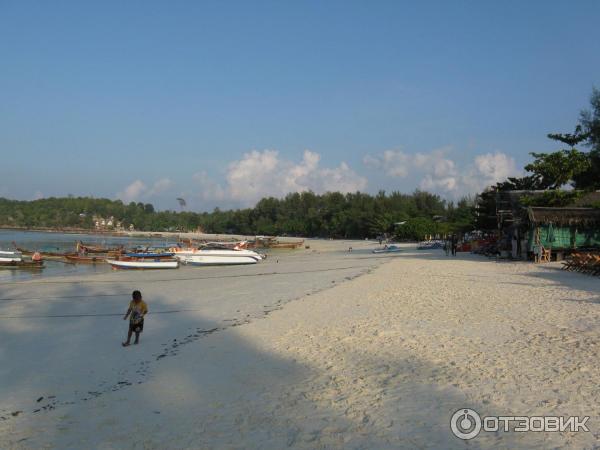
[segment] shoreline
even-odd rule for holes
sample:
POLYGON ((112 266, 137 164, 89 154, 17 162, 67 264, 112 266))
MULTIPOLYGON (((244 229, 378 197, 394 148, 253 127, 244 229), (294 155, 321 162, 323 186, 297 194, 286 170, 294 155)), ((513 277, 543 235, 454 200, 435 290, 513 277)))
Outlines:
MULTIPOLYGON (((145 238, 172 238, 213 239, 217 240, 221 238, 228 240, 244 240, 253 239, 258 235, 247 235, 220 233, 179 232, 137 231, 109 231, 82 229, 72 229, 28 228, 4 227, 0 226, 0 231, 9 231, 46 233, 51 234, 75 234, 120 237, 145 238)), ((326 240, 322 238, 312 238, 293 236, 272 236, 283 242, 293 242, 305 240, 326 240)), ((333 239, 337 241, 354 241, 361 242, 364 240, 340 239, 333 239)))

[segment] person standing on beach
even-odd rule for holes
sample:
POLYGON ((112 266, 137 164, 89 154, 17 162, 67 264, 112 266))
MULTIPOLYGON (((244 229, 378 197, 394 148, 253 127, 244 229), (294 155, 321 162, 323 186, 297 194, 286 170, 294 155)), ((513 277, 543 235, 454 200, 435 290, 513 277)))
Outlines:
POLYGON ((144 322, 144 316, 147 314, 148 310, 147 304, 143 301, 141 292, 138 289, 132 292, 132 299, 129 305, 129 307, 123 319, 124 321, 129 317, 130 319, 127 340, 121 344, 124 346, 129 346, 132 335, 135 332, 135 339, 134 344, 138 344, 140 334, 143 330, 144 322))
POLYGON ((458 241, 457 237, 454 233, 451 238, 451 244, 452 256, 456 256, 457 247, 458 241))

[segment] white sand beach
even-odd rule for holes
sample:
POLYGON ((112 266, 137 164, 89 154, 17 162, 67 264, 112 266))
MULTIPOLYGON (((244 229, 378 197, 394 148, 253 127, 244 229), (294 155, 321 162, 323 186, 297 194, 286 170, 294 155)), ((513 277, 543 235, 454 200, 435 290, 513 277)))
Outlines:
POLYGON ((8 283, 0 285, 0 448, 203 449, 361 448, 366 449, 431 448, 596 448, 600 439, 600 389, 596 388, 600 364, 600 278, 560 271, 559 266, 501 262, 467 254, 447 258, 441 251, 420 252, 409 246, 401 254, 372 255, 373 242, 310 241, 311 248, 273 254, 263 263, 250 267, 185 269, 161 272, 119 272, 8 283), (453 412, 468 406, 483 415, 589 415, 589 433, 483 433, 469 442, 453 437, 448 423, 453 412), (127 325, 122 319, 132 289, 141 289, 150 309, 140 346, 120 347, 127 325))

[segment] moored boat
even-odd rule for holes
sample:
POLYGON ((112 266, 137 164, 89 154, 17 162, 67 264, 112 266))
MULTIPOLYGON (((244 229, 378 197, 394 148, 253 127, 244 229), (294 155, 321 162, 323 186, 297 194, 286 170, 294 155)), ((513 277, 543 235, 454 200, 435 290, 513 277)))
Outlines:
POLYGON ((250 250, 236 250, 225 248, 218 248, 214 246, 213 247, 191 248, 173 248, 171 249, 177 259, 179 259, 184 264, 200 266, 217 265, 236 265, 255 264, 263 259, 265 256, 250 250))
POLYGON ((373 253, 391 253, 402 252, 401 248, 395 245, 387 245, 382 248, 376 249, 373 250, 373 253))
POLYGON ((22 261, 0 261, 0 269, 41 269, 45 267, 43 261, 26 261, 20 260, 22 261))
POLYGON ((259 248, 282 249, 295 249, 300 248, 304 244, 304 240, 289 242, 283 242, 279 241, 276 237, 266 236, 256 236, 254 240, 246 242, 246 248, 259 248))
POLYGON ((86 244, 80 241, 76 242, 76 248, 77 252, 90 253, 113 253, 122 251, 124 249, 121 247, 111 248, 90 244, 86 244))
POLYGON ((170 252, 131 252, 123 254, 125 257, 136 258, 143 258, 162 259, 173 258, 174 253, 170 252))
POLYGON ((22 261, 22 255, 20 252, 16 251, 6 251, 0 250, 0 262, 22 261))
POLYGON ((92 255, 92 256, 73 254, 67 254, 63 257, 68 261, 73 263, 94 264, 99 264, 104 263, 107 256, 99 255, 92 255))
POLYGON ((106 259, 106 262, 111 265, 113 269, 176 269, 179 265, 179 261, 175 259, 169 259, 159 258, 157 259, 124 257, 117 260, 115 259, 106 259))

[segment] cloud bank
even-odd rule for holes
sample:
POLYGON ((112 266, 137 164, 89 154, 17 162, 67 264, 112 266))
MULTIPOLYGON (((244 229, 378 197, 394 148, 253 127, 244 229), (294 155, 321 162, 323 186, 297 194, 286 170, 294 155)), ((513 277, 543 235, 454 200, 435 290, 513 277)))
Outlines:
POLYGON ((337 167, 329 168, 320 166, 321 155, 305 149, 301 162, 295 162, 281 157, 277 150, 268 150, 258 151, 254 150, 243 155, 241 159, 231 162, 227 167, 224 186, 214 181, 204 172, 200 172, 194 175, 194 179, 200 185, 200 197, 205 200, 224 200, 244 206, 251 206, 265 196, 282 197, 291 192, 297 192, 312 191, 316 193, 323 193, 329 191, 352 192, 366 189, 368 179, 359 175, 343 161, 337 167))
POLYGON ((168 178, 161 178, 155 182, 152 186, 148 187, 142 180, 138 179, 134 181, 124 188, 122 191, 118 192, 116 196, 124 202, 127 203, 135 201, 149 200, 156 196, 165 192, 173 186, 173 182, 168 178))
POLYGON ((520 174, 514 159, 502 152, 479 154, 470 162, 461 165, 448 156, 451 151, 451 147, 445 147, 426 153, 407 153, 403 151, 388 150, 378 155, 366 155, 363 159, 364 165, 372 169, 380 170, 388 177, 406 178, 410 175, 419 177, 418 185, 420 189, 440 194, 445 197, 454 198, 473 193, 480 192, 485 188, 509 177, 520 174))
MULTIPOLYGON (((116 195, 126 203, 133 201, 166 202, 169 197, 172 204, 175 195, 185 198, 193 209, 208 209, 218 206, 222 208, 250 207, 264 197, 283 197, 289 193, 311 191, 319 194, 329 191, 349 192, 366 191, 368 182, 366 177, 358 173, 343 161, 336 166, 322 166, 321 155, 308 149, 304 151, 300 160, 296 161, 282 156, 278 151, 266 149, 261 151, 254 150, 244 154, 240 158, 229 163, 217 179, 203 171, 197 172, 175 191, 175 184, 170 178, 162 178, 149 185, 139 178, 133 181, 116 195)), ((372 188, 377 189, 384 187, 386 181, 381 179, 382 174, 393 182, 410 190, 416 188, 439 194, 444 198, 453 199, 480 192, 487 187, 519 173, 513 158, 501 152, 479 154, 467 161, 459 162, 452 157, 452 147, 444 147, 427 152, 408 153, 402 150, 390 150, 377 154, 366 154, 363 159, 364 166, 371 170, 372 188)))

